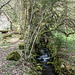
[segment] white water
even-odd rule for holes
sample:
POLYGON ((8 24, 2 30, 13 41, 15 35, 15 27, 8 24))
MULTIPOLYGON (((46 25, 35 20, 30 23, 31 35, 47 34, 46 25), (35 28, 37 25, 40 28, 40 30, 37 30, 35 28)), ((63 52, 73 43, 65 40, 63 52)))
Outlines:
POLYGON ((42 73, 42 75, 55 75, 51 68, 46 64, 50 58, 50 54, 48 50, 49 49, 41 49, 40 52, 41 50, 42 54, 39 58, 36 59, 40 61, 41 64, 42 62, 42 67, 44 70, 42 73))
POLYGON ((50 58, 50 53, 48 53, 48 49, 43 50, 45 49, 43 49, 39 50, 43 53, 42 54, 39 58, 36 58, 41 61, 42 59, 42 62, 47 62, 50 58))

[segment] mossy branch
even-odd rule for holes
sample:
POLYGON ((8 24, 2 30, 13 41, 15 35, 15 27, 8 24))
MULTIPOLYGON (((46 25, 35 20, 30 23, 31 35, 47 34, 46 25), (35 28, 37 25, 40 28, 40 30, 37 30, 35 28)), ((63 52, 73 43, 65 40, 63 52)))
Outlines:
POLYGON ((40 33, 39 36, 45 33, 57 30, 58 31, 64 34, 65 34, 66 38, 67 37, 70 35, 75 33, 75 32, 67 33, 63 31, 58 29, 59 26, 63 25, 63 22, 61 24, 57 25, 57 27, 49 29, 51 30, 46 30, 40 33))
POLYGON ((39 35, 41 35, 47 32, 54 31, 60 26, 64 23, 62 23, 58 25, 57 26, 57 27, 49 29, 51 30, 46 30, 40 33, 39 35))

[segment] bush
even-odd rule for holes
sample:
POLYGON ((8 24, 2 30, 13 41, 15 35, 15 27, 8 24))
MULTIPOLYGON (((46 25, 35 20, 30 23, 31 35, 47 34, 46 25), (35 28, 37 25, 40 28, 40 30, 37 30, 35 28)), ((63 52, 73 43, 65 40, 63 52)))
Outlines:
POLYGON ((24 44, 19 44, 19 49, 24 49, 24 44))
POLYGON ((63 38, 58 36, 55 38, 55 45, 57 45, 57 48, 59 51, 62 46, 63 42, 63 38))
POLYGON ((18 51, 13 51, 15 52, 12 52, 6 56, 6 59, 9 60, 13 60, 17 61, 18 60, 21 58, 20 53, 19 55, 18 51))

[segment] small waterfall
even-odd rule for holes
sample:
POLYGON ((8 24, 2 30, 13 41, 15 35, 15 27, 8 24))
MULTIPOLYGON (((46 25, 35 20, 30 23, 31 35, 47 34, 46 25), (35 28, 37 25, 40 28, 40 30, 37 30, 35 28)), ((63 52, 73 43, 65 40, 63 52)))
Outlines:
POLYGON ((39 58, 36 59, 39 60, 41 61, 39 62, 47 62, 50 58, 50 52, 49 54, 48 49, 43 50, 45 49, 43 49, 39 50, 43 53, 42 54, 39 58))
POLYGON ((50 66, 47 65, 47 63, 50 59, 50 54, 47 48, 45 49, 43 49, 39 50, 43 53, 42 54, 39 58, 36 59, 40 61, 41 64, 42 62, 42 68, 45 70, 41 73, 44 73, 41 75, 55 75, 50 67, 50 66))

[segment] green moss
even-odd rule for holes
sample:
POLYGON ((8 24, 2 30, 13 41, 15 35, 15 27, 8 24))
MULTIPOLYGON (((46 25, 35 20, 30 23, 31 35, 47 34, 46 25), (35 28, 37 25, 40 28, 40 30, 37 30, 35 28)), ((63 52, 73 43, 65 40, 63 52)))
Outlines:
POLYGON ((48 65, 53 64, 53 62, 47 62, 48 65))
POLYGON ((5 33, 9 32, 7 31, 9 30, 0 30, 0 32, 5 33))
POLYGON ((44 48, 46 46, 45 43, 42 43, 42 47, 44 48))
POLYGON ((41 55, 42 55, 42 52, 38 49, 35 50, 36 54, 41 55))
MULTIPOLYGON (((26 51, 26 53, 28 56, 30 52, 28 51, 30 50, 26 51)), ((24 49, 23 51, 22 49, 22 53, 25 53, 24 49)))
POLYGON ((18 38, 21 40, 23 40, 23 36, 22 36, 18 38))
POLYGON ((42 70, 42 67, 41 66, 37 66, 36 68, 38 71, 42 70))
POLYGON ((13 51, 15 52, 12 52, 6 56, 6 59, 9 60, 15 60, 16 61, 21 58, 20 53, 19 55, 18 51, 13 51))
POLYGON ((22 54, 23 53, 26 51, 22 50, 22 54))
POLYGON ((28 75, 35 75, 34 72, 35 71, 30 71, 29 70, 28 75))
POLYGON ((6 39, 6 37, 11 37, 12 36, 11 32, 10 34, 5 34, 3 37, 3 39, 6 39))
POLYGON ((40 63, 38 63, 37 66, 42 66, 42 64, 40 63))
POLYGON ((24 49, 24 44, 19 44, 19 49, 24 49))
POLYGON ((39 75, 42 75, 42 72, 39 71, 39 75))
POLYGON ((73 75, 75 75, 75 70, 73 70, 73 75))

